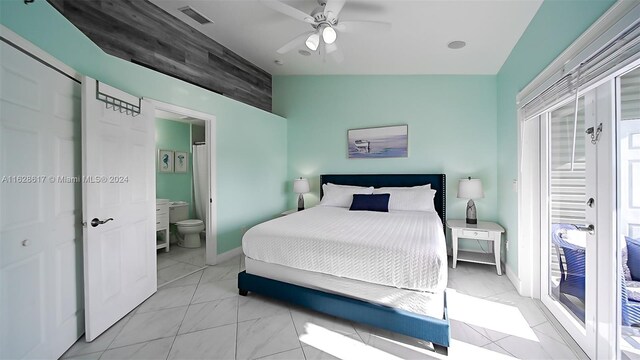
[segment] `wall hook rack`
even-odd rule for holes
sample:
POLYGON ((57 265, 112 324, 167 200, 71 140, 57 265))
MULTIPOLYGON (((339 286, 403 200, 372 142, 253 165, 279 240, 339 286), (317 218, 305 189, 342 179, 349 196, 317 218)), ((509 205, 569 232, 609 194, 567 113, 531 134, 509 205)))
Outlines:
POLYGON ((125 113, 134 117, 138 116, 140 113, 141 104, 141 100, 139 97, 137 105, 127 102, 104 93, 100 91, 100 83, 96 79, 96 99, 100 101, 104 102, 107 109, 112 109, 121 113, 125 113))

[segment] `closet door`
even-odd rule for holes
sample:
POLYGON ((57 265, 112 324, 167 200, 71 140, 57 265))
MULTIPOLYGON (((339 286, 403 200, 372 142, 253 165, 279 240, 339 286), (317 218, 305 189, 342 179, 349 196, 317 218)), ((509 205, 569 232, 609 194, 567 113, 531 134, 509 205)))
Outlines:
POLYGON ((0 359, 57 358, 76 341, 83 331, 82 266, 81 257, 82 245, 80 184, 63 180, 80 174, 80 84, 74 81, 10 46, 0 41, 0 294, 0 359))

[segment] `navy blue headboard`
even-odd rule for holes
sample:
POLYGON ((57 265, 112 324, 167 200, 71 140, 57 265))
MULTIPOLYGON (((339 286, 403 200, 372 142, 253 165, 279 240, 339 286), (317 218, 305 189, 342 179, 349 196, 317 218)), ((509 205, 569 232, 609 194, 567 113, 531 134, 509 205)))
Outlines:
POLYGON ((366 186, 367 187, 372 186, 376 188, 383 187, 407 187, 431 184, 431 188, 437 191, 435 195, 434 202, 435 208, 441 219, 444 225, 446 222, 446 174, 360 174, 354 175, 320 175, 320 196, 323 197, 322 184, 331 183, 341 185, 366 186))

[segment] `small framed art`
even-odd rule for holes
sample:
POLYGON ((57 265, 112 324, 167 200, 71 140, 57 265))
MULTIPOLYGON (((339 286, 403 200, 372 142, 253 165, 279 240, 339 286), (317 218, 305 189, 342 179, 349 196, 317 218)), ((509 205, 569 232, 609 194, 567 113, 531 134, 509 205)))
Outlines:
POLYGON ((170 150, 159 150, 158 155, 158 172, 174 172, 174 152, 170 150))
POLYGON ((174 164, 174 168, 176 173, 186 173, 188 169, 188 156, 187 152, 180 152, 176 151, 175 153, 174 164))

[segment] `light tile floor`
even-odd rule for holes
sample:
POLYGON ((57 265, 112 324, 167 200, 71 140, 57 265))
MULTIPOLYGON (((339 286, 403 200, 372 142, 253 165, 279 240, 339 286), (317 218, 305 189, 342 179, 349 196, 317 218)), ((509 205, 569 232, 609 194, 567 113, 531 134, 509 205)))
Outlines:
POLYGON ((164 249, 158 250, 157 257, 157 266, 158 286, 161 286, 169 282, 201 269, 205 266, 205 247, 203 241, 203 246, 193 249, 185 248, 172 244, 169 252, 165 252, 164 249))
MULTIPOLYGON (((82 339, 72 346, 63 357, 67 359, 293 359, 441 359, 446 357, 433 353, 423 341, 346 321, 288 305, 252 294, 246 297, 239 296, 236 287, 237 272, 243 269, 243 260, 239 257, 222 264, 207 268, 168 284, 93 342, 88 344, 82 339)), ((448 307, 451 320, 452 340, 448 359, 490 359, 511 358, 534 359, 576 359, 575 355, 533 300, 518 295, 506 276, 496 276, 494 267, 465 263, 460 263, 456 269, 449 269, 448 307)))

